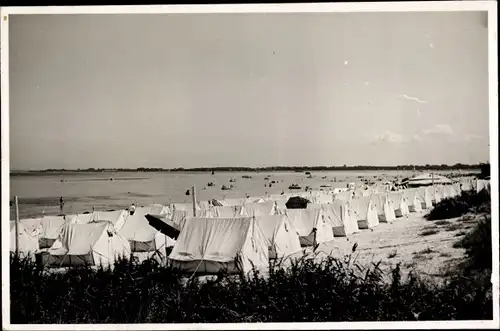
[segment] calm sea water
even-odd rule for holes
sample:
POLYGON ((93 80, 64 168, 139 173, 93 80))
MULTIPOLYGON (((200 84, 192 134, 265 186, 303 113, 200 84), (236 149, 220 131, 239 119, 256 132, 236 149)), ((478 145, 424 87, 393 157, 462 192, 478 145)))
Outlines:
MULTIPOLYGON (((60 213, 59 206, 59 198, 63 197, 65 201, 64 213, 69 214, 91 211, 93 207, 97 210, 102 210, 126 208, 131 204, 146 205, 153 203, 167 204, 171 202, 191 202, 193 197, 185 195, 186 190, 190 189, 192 185, 196 186, 197 200, 207 200, 213 198, 235 198, 244 197, 246 193, 251 196, 261 196, 267 194, 279 194, 283 191, 290 192, 288 186, 294 183, 299 184, 304 190, 307 185, 313 189, 319 189, 323 185, 328 185, 332 187, 345 187, 345 182, 360 182, 362 177, 373 180, 384 180, 400 176, 411 176, 412 172, 382 171, 336 171, 334 172, 312 172, 313 178, 308 178, 304 173, 288 172, 250 173, 222 172, 213 174, 209 173, 84 173, 65 175, 16 176, 10 177, 10 190, 11 200, 16 194, 19 198, 19 210, 21 218, 35 217, 44 215, 56 215, 60 213), (234 185, 233 190, 221 190, 221 185, 234 185), (243 179, 242 175, 250 175, 252 179, 243 179), (276 181, 271 187, 264 187, 272 181, 276 181), (208 182, 213 182, 215 186, 207 187, 208 182), (231 177, 237 180, 230 184, 231 177), (271 178, 265 181, 266 176, 271 178)), ((11 207, 11 219, 15 218, 11 207)))

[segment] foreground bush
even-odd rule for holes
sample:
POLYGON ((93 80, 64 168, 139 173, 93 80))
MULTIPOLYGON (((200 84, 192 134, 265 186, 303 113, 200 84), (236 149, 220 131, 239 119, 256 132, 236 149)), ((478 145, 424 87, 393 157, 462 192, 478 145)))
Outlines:
POLYGON ((221 274, 217 279, 201 283, 195 278, 183 285, 181 275, 173 268, 160 266, 156 261, 135 262, 123 260, 116 263, 114 270, 100 268, 96 270, 89 268, 74 269, 63 273, 48 273, 41 270, 29 260, 11 257, 11 323, 94 323, 253 322, 350 321, 484 319, 492 319, 491 283, 488 275, 480 273, 472 277, 453 277, 443 285, 437 285, 420 280, 415 274, 403 281, 399 266, 393 270, 390 283, 381 279, 383 275, 377 265, 367 271, 347 260, 327 259, 320 263, 309 260, 302 260, 285 269, 271 264, 269 276, 263 277, 257 273, 250 279, 240 279, 221 274))
POLYGON ((466 270, 464 271, 477 270, 483 270, 487 269, 491 270, 492 266, 492 248, 491 216, 489 215, 483 217, 471 232, 466 235, 460 240, 454 244, 454 248, 463 248, 466 250, 466 254, 468 258, 464 266, 466 270))
POLYGON ((439 220, 459 217, 471 212, 474 213, 491 213, 491 197, 489 192, 483 189, 478 194, 475 190, 467 191, 462 191, 459 196, 444 199, 437 203, 431 211, 426 215, 426 219, 431 220, 439 220))

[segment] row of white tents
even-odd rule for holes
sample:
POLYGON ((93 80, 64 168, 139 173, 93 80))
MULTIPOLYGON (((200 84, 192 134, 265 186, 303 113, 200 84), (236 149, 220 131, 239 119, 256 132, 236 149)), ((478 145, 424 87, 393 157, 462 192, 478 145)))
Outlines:
MULTIPOLYGON (((196 206, 196 218, 191 204, 173 204, 169 206, 155 205, 147 207, 138 207, 132 216, 126 210, 63 216, 46 216, 41 218, 21 220, 18 225, 19 247, 22 252, 35 252, 39 262, 47 266, 67 266, 88 263, 92 265, 111 265, 117 256, 127 256, 132 253, 143 253, 165 255, 166 247, 173 246, 169 259, 173 264, 186 272, 199 273, 212 273, 226 267, 229 272, 248 271, 254 266, 258 268, 267 268, 269 259, 285 257, 300 251, 301 247, 334 240, 335 236, 348 236, 363 229, 376 227, 381 222, 392 222, 411 213, 431 208, 432 204, 460 193, 453 185, 441 185, 387 192, 359 192, 353 196, 351 192, 334 192, 315 191, 254 198, 217 200, 198 202, 196 206), (173 240, 146 222, 146 215, 155 215, 166 219, 178 229, 179 235, 173 240), (311 201, 305 209, 286 209, 285 202, 292 196, 302 196, 311 201)), ((11 222, 11 250, 15 249, 15 230, 11 222)), ((462 185, 461 189, 474 189, 472 183, 470 187, 462 185)))

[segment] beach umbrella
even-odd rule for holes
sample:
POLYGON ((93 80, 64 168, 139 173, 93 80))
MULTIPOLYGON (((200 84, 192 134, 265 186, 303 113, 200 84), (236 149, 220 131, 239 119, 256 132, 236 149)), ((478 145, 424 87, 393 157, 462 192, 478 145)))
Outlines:
POLYGON ((289 200, 285 203, 287 209, 307 209, 307 204, 311 202, 309 200, 302 197, 296 196, 289 198, 289 200))

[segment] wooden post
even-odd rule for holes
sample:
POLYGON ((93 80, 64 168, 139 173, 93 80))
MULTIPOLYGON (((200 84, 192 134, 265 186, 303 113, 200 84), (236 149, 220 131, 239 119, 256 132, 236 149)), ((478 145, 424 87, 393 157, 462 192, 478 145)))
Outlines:
POLYGON ((193 216, 196 217, 196 190, 194 184, 192 187, 192 193, 193 209, 193 216))
POLYGON ((434 200, 436 201, 437 204, 436 193, 436 189, 434 183, 434 173, 431 173, 432 183, 434 196, 434 200))
POLYGON ((15 210, 15 248, 16 256, 19 256, 19 230, 18 226, 19 220, 19 213, 18 200, 18 196, 15 196, 14 198, 15 210))

